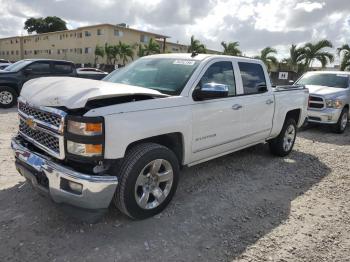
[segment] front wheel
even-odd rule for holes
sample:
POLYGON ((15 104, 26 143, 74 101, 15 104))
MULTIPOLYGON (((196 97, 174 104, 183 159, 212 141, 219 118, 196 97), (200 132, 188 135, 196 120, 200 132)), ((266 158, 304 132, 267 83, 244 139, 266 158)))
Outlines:
POLYGON ((17 95, 14 89, 13 89, 9 87, 0 87, 0 108, 11 108, 16 103, 17 99, 17 95))
POLYGON ((341 113, 339 118, 337 122, 333 127, 333 132, 340 134, 344 132, 347 126, 348 122, 348 118, 349 110, 348 108, 344 108, 341 113))
POLYGON ((269 145, 271 153, 275 155, 283 157, 289 154, 292 150, 295 142, 297 129, 295 120, 293 119, 286 119, 286 120, 279 135, 275 138, 269 141, 269 145))
POLYGON ((178 160, 174 153, 168 148, 158 144, 152 143, 144 143, 132 147, 127 153, 119 168, 119 184, 114 196, 114 202, 121 212, 134 219, 144 219, 155 215, 161 212, 169 203, 173 197, 177 188, 179 173, 179 165, 178 160))

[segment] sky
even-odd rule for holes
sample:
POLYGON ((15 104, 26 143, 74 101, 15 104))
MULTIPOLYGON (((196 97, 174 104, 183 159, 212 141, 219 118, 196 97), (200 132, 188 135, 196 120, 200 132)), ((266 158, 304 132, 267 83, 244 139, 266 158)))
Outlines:
POLYGON ((316 41, 326 38, 332 41, 336 48, 345 43, 350 43, 350 0, 258 0, 150 0, 146 1, 136 0, 44 0, 0 0, 0 37, 27 34, 23 29, 24 22, 28 17, 57 16, 67 21, 69 29, 99 23, 127 23, 131 27, 172 36, 170 41, 188 44, 192 35, 201 40, 208 48, 222 51, 221 42, 239 41, 241 49, 245 55, 250 56, 257 55, 266 45, 278 49, 278 58, 281 59, 288 56, 288 51, 291 44, 300 44, 316 41))

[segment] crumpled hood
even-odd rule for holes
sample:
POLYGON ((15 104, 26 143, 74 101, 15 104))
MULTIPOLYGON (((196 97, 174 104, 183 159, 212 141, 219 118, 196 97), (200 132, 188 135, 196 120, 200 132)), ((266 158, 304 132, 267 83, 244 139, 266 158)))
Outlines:
POLYGON ((28 81, 23 87, 20 95, 23 99, 31 104, 38 106, 63 106, 70 109, 83 108, 89 100, 101 99, 104 98, 125 96, 138 94, 139 95, 149 95, 155 97, 165 97, 166 95, 154 90, 145 88, 127 85, 94 80, 66 77, 46 77, 42 78, 39 78, 28 81))
POLYGON ((309 93, 312 94, 319 95, 327 97, 332 96, 337 96, 345 92, 345 89, 341 88, 330 87, 314 85, 306 85, 305 87, 309 89, 309 93))

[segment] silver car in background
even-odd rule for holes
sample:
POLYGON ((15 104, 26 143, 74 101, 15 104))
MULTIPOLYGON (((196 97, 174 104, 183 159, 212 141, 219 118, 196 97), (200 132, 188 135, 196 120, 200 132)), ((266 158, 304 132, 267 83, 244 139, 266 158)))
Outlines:
POLYGON ((318 71, 316 72, 307 72, 295 83, 299 85, 305 85, 309 90, 308 117, 308 122, 332 125, 333 132, 339 133, 343 133, 347 127, 349 116, 350 92, 350 72, 330 71, 318 71))

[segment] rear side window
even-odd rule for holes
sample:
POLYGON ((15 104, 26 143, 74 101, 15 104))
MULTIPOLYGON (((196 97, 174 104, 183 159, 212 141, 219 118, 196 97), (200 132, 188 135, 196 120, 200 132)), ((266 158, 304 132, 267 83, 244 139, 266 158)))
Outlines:
POLYGON ((54 72, 56 73, 65 74, 72 73, 73 71, 73 66, 71 64, 63 63, 54 63, 54 72))
POLYGON ((263 69, 261 65, 253 63, 239 62, 238 64, 239 66, 242 79, 243 83, 244 94, 253 94, 262 93, 267 91, 267 86, 265 77, 263 69))

